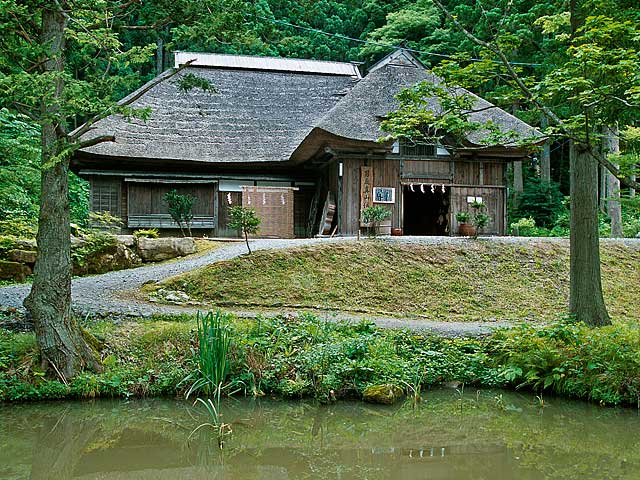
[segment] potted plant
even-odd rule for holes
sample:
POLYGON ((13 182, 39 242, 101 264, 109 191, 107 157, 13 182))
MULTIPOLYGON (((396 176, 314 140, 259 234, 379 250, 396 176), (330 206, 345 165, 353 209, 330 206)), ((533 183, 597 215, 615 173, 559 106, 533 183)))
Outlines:
POLYGON ((471 215, 469 212, 461 211, 462 212, 457 212, 455 216, 457 221, 459 224, 458 233, 462 236, 476 236, 476 230, 475 226, 471 223, 471 215))
POLYGON ((362 210, 362 222, 369 226, 371 235, 374 237, 380 232, 378 232, 381 222, 391 217, 392 212, 383 206, 381 205, 377 205, 373 206, 370 206, 362 210))

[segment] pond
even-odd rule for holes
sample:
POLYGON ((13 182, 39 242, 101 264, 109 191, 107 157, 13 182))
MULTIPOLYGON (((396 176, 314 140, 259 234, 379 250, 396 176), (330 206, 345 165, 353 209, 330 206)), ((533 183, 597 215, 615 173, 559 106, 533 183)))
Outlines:
POLYGON ((0 406, 0 479, 213 479, 385 479, 571 479, 640 479, 640 418, 636 410, 603 408, 589 404, 550 398, 542 402, 531 394, 467 389, 464 393, 449 388, 424 392, 422 403, 382 407, 353 401, 322 405, 309 401, 276 401, 264 399, 225 400, 221 406, 224 422, 231 424, 233 432, 226 437, 221 451, 216 434, 204 427, 189 438, 192 431, 208 419, 204 407, 179 400, 84 401, 0 406))

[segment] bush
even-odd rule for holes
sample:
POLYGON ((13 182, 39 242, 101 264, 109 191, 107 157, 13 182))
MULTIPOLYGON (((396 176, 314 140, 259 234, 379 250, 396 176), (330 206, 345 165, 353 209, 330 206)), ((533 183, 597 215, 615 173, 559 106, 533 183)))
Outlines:
POLYGON ((133 236, 136 238, 159 238, 159 232, 157 228, 151 228, 147 229, 140 229, 133 232, 133 236))
POLYGON ((93 258, 102 253, 110 249, 113 249, 117 244, 117 239, 113 234, 102 232, 93 232, 83 236, 83 240, 87 243, 79 247, 72 249, 71 254, 74 264, 80 267, 84 266, 87 260, 93 258))
POLYGON ((13 218, 15 219, 0 220, 0 235, 11 236, 23 238, 35 238, 37 230, 37 228, 34 223, 24 218, 13 218))
POLYGON ((551 182, 550 183, 544 182, 538 177, 534 175, 530 175, 525 178, 524 191, 519 194, 517 204, 513 209, 511 213, 511 218, 533 218, 538 226, 547 228, 552 227, 556 219, 563 209, 563 196, 557 183, 551 182))

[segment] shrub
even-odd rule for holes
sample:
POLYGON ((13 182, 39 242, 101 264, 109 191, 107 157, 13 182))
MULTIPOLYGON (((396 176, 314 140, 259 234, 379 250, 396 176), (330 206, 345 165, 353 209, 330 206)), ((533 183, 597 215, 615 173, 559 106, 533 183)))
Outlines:
POLYGON ((86 243, 79 247, 72 249, 71 254, 73 262, 80 267, 84 266, 87 260, 96 256, 116 246, 117 244, 117 240, 115 236, 109 233, 101 232, 93 232, 83 236, 83 239, 86 243))
POLYGON ((191 195, 178 194, 174 188, 163 196, 163 200, 167 206, 172 219, 177 223, 183 236, 185 236, 184 228, 187 229, 189 236, 192 236, 191 229, 191 222, 193 218, 193 206, 197 198, 191 195))
POLYGON ((0 235, 11 236, 23 238, 35 238, 37 230, 37 228, 35 224, 24 218, 16 218, 4 220, 0 220, 0 235))
POLYGON ((378 227, 380 223, 387 219, 391 217, 392 212, 385 207, 381 205, 375 205, 364 208, 362 212, 362 219, 363 223, 371 225, 371 231, 373 236, 376 236, 378 227))
POLYGON ((255 234, 259 231, 259 227, 261 220, 256 214, 254 209, 237 205, 229 207, 229 216, 230 220, 228 223, 228 227, 234 229, 239 229, 242 233, 245 239, 249 254, 251 254, 251 251, 248 239, 248 234, 255 234))
POLYGON ((557 217, 563 210, 563 196, 557 183, 551 182, 545 182, 535 175, 530 175, 525 178, 524 191, 519 193, 517 204, 511 213, 512 218, 533 218, 538 226, 547 227, 551 227, 554 223, 557 217))
POLYGON ((159 232, 157 228, 151 228, 147 229, 140 229, 133 232, 133 236, 136 238, 159 238, 159 232))

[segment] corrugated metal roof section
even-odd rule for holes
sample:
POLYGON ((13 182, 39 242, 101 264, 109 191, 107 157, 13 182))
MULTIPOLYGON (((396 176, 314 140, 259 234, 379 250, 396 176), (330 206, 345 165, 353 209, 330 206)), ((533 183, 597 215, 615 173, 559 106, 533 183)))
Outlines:
POLYGON ((204 66, 222 68, 280 71, 350 76, 362 78, 356 65, 351 63, 288 58, 232 55, 191 52, 175 52, 175 66, 177 67, 189 61, 194 60, 192 66, 204 66))

